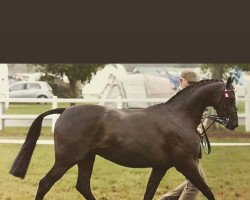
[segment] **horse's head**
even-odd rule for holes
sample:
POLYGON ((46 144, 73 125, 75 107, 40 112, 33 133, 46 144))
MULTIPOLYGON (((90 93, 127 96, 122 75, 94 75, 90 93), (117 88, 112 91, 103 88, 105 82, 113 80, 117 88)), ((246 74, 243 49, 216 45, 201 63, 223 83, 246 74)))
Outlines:
POLYGON ((236 104, 234 88, 232 85, 234 78, 229 77, 226 83, 223 87, 218 96, 218 103, 213 107, 216 109, 218 116, 221 120, 221 123, 227 128, 231 130, 234 130, 237 126, 238 128, 238 120, 236 104))

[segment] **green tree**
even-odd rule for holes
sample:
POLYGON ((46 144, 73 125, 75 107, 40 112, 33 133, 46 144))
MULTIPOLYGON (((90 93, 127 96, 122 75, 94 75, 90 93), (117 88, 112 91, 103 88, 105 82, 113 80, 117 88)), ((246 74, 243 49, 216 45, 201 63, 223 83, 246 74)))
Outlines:
POLYGON ((206 73, 206 72, 210 72, 212 74, 212 78, 221 80, 227 77, 233 69, 235 70, 236 74, 234 74, 234 75, 237 81, 237 78, 239 78, 239 72, 242 71, 250 71, 250 64, 202 64, 201 67, 202 71, 206 73))
POLYGON ((63 77, 64 75, 68 77, 70 88, 70 97, 72 98, 76 98, 78 97, 78 93, 77 82, 80 81, 83 83, 87 81, 89 82, 90 81, 93 74, 96 74, 97 71, 105 66, 105 64, 39 64, 38 66, 38 70, 45 73, 46 74, 52 74, 56 76, 63 77))

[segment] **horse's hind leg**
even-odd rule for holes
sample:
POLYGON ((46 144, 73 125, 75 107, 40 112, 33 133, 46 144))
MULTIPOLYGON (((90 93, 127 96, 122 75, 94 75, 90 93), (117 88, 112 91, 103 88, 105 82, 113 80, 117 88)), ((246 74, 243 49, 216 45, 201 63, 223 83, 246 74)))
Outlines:
POLYGON ((148 182, 146 191, 144 195, 144 199, 142 200, 152 200, 158 187, 160 182, 164 176, 166 172, 166 169, 161 169, 153 168, 149 179, 148 182))
POLYGON ((78 177, 77 181, 76 188, 86 199, 87 200, 96 200, 92 193, 90 185, 90 181, 93 169, 93 165, 95 160, 95 155, 92 155, 87 158, 86 158, 78 163, 78 177))
POLYGON ((67 165, 57 162, 56 161, 54 165, 51 169, 47 174, 39 183, 39 187, 36 195, 35 200, 41 200, 43 199, 45 195, 55 183, 57 181, 74 165, 67 165))
POLYGON ((176 167, 176 169, 182 173, 195 187, 197 187, 208 200, 215 200, 214 196, 211 190, 201 176, 199 172, 198 163, 198 161, 189 161, 188 164, 186 164, 182 163, 181 167, 176 167))

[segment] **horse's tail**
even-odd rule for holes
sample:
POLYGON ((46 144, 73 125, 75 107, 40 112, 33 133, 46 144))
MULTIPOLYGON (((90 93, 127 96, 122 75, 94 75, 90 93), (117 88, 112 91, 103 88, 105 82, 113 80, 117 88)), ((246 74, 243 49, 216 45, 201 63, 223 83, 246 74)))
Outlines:
POLYGON ((26 174, 32 155, 36 145, 36 143, 40 135, 43 118, 48 115, 53 114, 62 114, 65 109, 66 108, 56 108, 58 109, 53 109, 43 113, 38 116, 33 122, 28 132, 24 143, 12 166, 10 170, 10 174, 17 177, 24 178, 26 174))

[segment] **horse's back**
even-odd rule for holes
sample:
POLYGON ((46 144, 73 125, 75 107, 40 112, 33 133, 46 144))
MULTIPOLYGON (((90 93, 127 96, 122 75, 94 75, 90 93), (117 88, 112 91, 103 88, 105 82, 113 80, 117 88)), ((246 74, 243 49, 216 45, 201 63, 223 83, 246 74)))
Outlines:
POLYGON ((86 148, 91 148, 91 146, 98 137, 98 133, 101 131, 102 127, 103 120, 105 113, 105 108, 101 106, 95 105, 76 105, 78 106, 73 106, 66 109, 60 116, 57 121, 55 125, 54 137, 55 141, 55 147, 56 151, 61 149, 61 153, 75 153, 81 151, 83 147, 86 148))
POLYGON ((56 123, 55 129, 60 129, 61 127, 69 129, 73 129, 84 124, 90 124, 94 123, 102 118, 105 112, 105 108, 103 106, 93 105, 79 105, 75 106, 72 106, 68 108, 61 114, 56 123))

